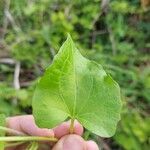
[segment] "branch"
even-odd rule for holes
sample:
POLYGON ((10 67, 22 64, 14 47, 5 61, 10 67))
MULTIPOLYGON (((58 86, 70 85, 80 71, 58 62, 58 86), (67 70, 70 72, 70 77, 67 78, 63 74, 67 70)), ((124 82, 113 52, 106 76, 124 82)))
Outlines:
POLYGON ((113 55, 116 55, 116 44, 113 32, 112 31, 111 27, 107 24, 107 26, 109 34, 109 38, 111 43, 112 51, 113 55))
MULTIPOLYGON (((110 44, 111 42, 112 51, 113 55, 116 55, 116 44, 114 35, 112 29, 107 20, 106 18, 107 29, 109 34, 110 44)), ((106 14, 106 16, 109 12, 108 13, 109 5, 110 0, 102 0, 101 6, 102 12, 106 14)))
POLYGON ((16 90, 20 89, 19 77, 21 65, 20 62, 14 60, 10 58, 2 58, 1 60, 0 58, 0 63, 12 65, 15 65, 14 78, 14 82, 13 83, 14 87, 16 90))
POLYGON ((21 64, 19 63, 21 62, 16 62, 15 66, 14 77, 14 87, 16 90, 20 89, 19 77, 21 64))
POLYGON ((20 30, 20 29, 15 22, 13 17, 9 11, 10 10, 5 10, 4 12, 7 19, 8 19, 12 26, 14 30, 18 33, 20 30))
POLYGON ((101 5, 101 9, 103 13, 107 13, 109 6, 109 4, 110 0, 102 0, 101 5))
POLYGON ((8 24, 9 21, 12 26, 14 30, 15 32, 16 30, 16 33, 20 32, 21 30, 16 23, 10 11, 9 12, 10 0, 5 0, 4 17, 5 15, 4 22, 4 28, 6 31, 8 24))
POLYGON ((10 58, 2 58, 1 60, 0 58, 0 63, 13 65, 17 62, 10 58))

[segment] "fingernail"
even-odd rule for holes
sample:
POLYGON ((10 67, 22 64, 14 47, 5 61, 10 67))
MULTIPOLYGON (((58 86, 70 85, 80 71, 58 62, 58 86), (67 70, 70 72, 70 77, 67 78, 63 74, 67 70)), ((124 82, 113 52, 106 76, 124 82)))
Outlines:
POLYGON ((63 146, 63 150, 84 150, 84 141, 75 135, 71 135, 69 136, 64 139, 63 146))

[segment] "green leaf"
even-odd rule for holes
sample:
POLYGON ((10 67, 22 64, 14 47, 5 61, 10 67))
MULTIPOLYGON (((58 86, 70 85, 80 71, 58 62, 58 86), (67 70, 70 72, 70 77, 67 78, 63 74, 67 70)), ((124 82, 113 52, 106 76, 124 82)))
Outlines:
POLYGON ((107 75, 102 66, 93 61, 88 60, 82 56, 75 46, 70 36, 68 38, 60 49, 58 53, 55 57, 53 63, 49 66, 44 74, 39 81, 36 88, 33 99, 33 113, 36 122, 39 127, 53 128, 54 127, 68 118, 76 119, 86 128, 96 134, 103 137, 108 137, 112 136, 115 132, 116 127, 117 123, 120 119, 121 104, 120 95, 120 89, 117 83, 112 79, 110 75, 107 75))
MULTIPOLYGON (((5 126, 5 115, 1 114, 0 115, 0 126, 5 126)), ((0 150, 4 150, 5 144, 4 142, 0 142, 0 150)), ((5 134, 5 132, 0 130, 0 136, 4 136, 5 134)))

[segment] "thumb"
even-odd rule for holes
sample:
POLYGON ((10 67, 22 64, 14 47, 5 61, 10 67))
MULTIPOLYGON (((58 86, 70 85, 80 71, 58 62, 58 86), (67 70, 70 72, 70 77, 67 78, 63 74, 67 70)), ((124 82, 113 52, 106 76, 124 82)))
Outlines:
POLYGON ((85 143, 83 139, 79 136, 74 134, 70 135, 67 135, 61 138, 53 148, 53 150, 83 150, 87 149, 85 147, 85 143))

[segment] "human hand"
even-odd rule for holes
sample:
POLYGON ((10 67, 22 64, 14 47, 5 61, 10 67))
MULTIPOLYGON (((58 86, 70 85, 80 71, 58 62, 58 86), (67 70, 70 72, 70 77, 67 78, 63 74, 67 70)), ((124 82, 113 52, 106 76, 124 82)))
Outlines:
MULTIPOLYGON (((52 150, 98 150, 98 147, 94 141, 85 141, 81 136, 83 133, 83 127, 76 121, 75 120, 74 127, 74 134, 69 134, 69 132, 70 122, 65 122, 56 127, 52 129, 47 129, 43 128, 43 129, 37 127, 35 123, 34 119, 32 115, 23 115, 25 116, 8 117, 6 121, 7 127, 11 128, 24 133, 28 135, 37 136, 44 136, 49 137, 54 136, 60 140, 55 144, 49 143, 49 150, 52 145, 52 150)), ((23 150, 25 147, 25 145, 17 147, 8 149, 6 150, 23 150)))

